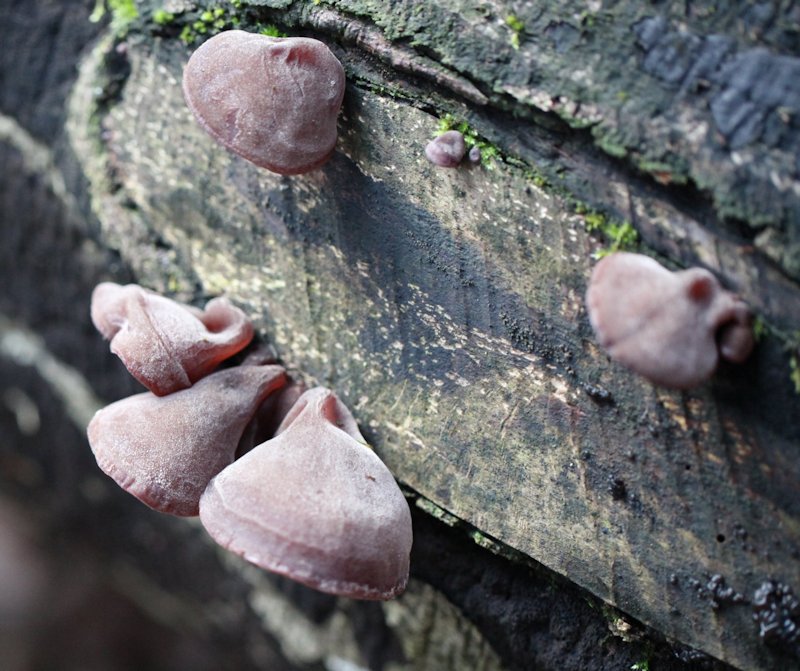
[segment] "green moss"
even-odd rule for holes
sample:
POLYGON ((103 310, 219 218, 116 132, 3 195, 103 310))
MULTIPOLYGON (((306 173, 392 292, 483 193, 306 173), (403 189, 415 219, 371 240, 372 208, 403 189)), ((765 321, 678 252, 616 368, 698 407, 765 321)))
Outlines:
POLYGON ((161 26, 165 26, 171 24, 175 19, 175 15, 162 8, 154 11, 153 14, 153 20, 157 25, 161 26))
MULTIPOLYGON (((179 37, 185 44, 190 45, 197 41, 200 37, 210 37, 224 30, 238 27, 240 23, 240 19, 226 8, 219 6, 215 6, 207 9, 200 13, 197 19, 192 22, 185 25, 181 31, 179 37)), ((233 1, 231 4, 235 9, 241 5, 233 1)))
POLYGON ((606 223, 606 217, 602 213, 594 212, 588 212, 584 219, 587 230, 593 232, 602 230, 606 223))
POLYGON ((583 28, 590 29, 594 27, 596 22, 596 14, 588 10, 585 10, 580 13, 579 18, 580 23, 583 28))
POLYGON ((635 663, 630 667, 631 671, 649 671, 650 667, 649 660, 645 659, 635 663))
POLYGON ((761 342, 769 333, 769 326, 761 316, 757 315, 753 321, 753 334, 756 342, 761 342))
POLYGON ((276 26, 272 24, 267 25, 259 25, 256 31, 260 34, 271 37, 288 37, 287 33, 281 30, 276 26))
POLYGON ((506 23, 513 31, 518 32, 522 32, 524 29, 524 24, 518 17, 513 14, 506 17, 506 23))
POLYGON ((88 19, 92 22, 98 22, 103 19, 107 12, 111 12, 110 28, 114 34, 121 37, 125 35, 130 25, 140 16, 134 0, 97 0, 92 13, 88 19))
POLYGON ((800 395, 800 355, 796 352, 790 355, 789 363, 790 373, 790 379, 794 386, 795 393, 800 395))
POLYGON ((597 121, 592 119, 576 117, 565 109, 564 107, 556 107, 554 110, 558 116, 572 128, 577 130, 589 128, 596 125, 597 121))
POLYGON ((575 212, 584 216, 584 223, 588 232, 599 235, 608 245, 596 252, 595 257, 600 258, 617 251, 628 251, 636 249, 639 244, 639 234, 630 222, 610 219, 605 214, 589 208, 585 203, 575 203, 574 208, 575 212))
POLYGON ((505 22, 512 32, 510 38, 510 45, 517 51, 520 47, 521 36, 525 28, 524 24, 516 15, 512 14, 506 17, 505 22))
POLYGON ((603 151, 612 156, 619 158, 624 158, 628 152, 627 148, 622 144, 614 140, 608 135, 603 135, 596 138, 596 143, 603 151))

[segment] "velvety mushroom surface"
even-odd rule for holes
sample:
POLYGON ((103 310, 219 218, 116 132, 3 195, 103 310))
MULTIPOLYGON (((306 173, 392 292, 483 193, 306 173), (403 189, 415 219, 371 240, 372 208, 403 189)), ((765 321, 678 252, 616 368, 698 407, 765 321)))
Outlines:
POLYGON ((285 370, 279 366, 242 366, 212 373, 189 388, 162 397, 146 392, 116 402, 97 412, 88 426, 88 438, 99 467, 124 489, 155 510, 181 516, 197 515, 200 497, 211 479, 233 460, 243 432, 263 401, 286 384, 285 370))
POLYGON ((212 37, 193 53, 184 69, 183 88, 186 102, 201 126, 221 145, 259 166, 284 175, 300 174, 315 169, 327 161, 334 149, 337 138, 337 118, 344 94, 345 77, 343 66, 323 43, 315 39, 298 37, 278 38, 231 29, 212 37))
POLYGON ((286 416, 275 437, 258 446, 213 478, 200 502, 200 519, 211 536, 221 545, 260 567, 286 576, 324 592, 362 599, 389 599, 404 591, 407 582, 412 535, 410 510, 391 473, 364 441, 350 412, 331 390, 317 387, 304 393, 286 416))
POLYGON ((710 272, 698 267, 673 273, 653 259, 642 255, 619 252, 605 257, 594 267, 587 293, 586 302, 591 323, 599 343, 611 357, 654 383, 667 387, 685 389, 698 385, 710 377, 717 367, 720 354, 729 361, 740 362, 746 359, 754 345, 750 313, 745 304, 730 292, 724 289, 710 272))
POLYGON ((96 286, 91 303, 91 319, 104 338, 110 339, 111 350, 120 358, 134 377, 155 394, 163 395, 186 388, 216 368, 218 364, 246 347, 253 337, 253 327, 246 315, 224 298, 211 299, 204 310, 182 304, 133 284, 124 286, 108 282, 96 286))

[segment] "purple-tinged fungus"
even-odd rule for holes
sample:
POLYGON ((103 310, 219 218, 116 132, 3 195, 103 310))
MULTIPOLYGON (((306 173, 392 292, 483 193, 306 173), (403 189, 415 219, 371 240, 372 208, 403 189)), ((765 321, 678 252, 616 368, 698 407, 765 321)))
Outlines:
POLYGON ((200 497, 211 479, 233 461, 242 434, 263 401, 286 384, 285 371, 281 366, 241 366, 216 372, 200 380, 189 388, 162 397, 146 392, 118 401, 97 412, 88 427, 88 438, 99 467, 124 489, 152 508, 178 516, 197 516, 200 497))
POLYGON ((284 387, 269 395, 257 410, 252 420, 248 425, 243 434, 235 456, 239 458, 256 446, 274 437, 283 420, 294 406, 297 400, 307 389, 303 382, 290 379, 284 387))
POLYGON ((111 351, 119 357, 134 377, 155 394, 161 396, 186 388, 215 369, 217 365, 246 347, 253 337, 253 326, 244 313, 224 298, 211 299, 203 310, 179 303, 133 284, 123 286, 106 281, 97 286, 92 294, 91 311, 92 321, 104 337, 110 340, 111 351))
POLYGON ((212 37, 193 53, 184 69, 183 90, 187 104, 201 126, 220 144, 258 166, 283 175, 301 174, 321 166, 333 153, 337 139, 337 118, 344 94, 345 76, 343 67, 327 46, 315 39, 298 37, 278 38, 231 29, 212 37))
POLYGON ((404 497, 388 469, 365 442, 351 413, 332 391, 318 387, 304 393, 286 416, 275 437, 251 450, 212 480, 200 501, 200 519, 211 536, 224 547, 263 568, 288 577, 324 592, 361 599, 386 600, 404 591, 408 577, 412 532, 410 512, 404 497))
POLYGON ((480 148, 476 144, 468 151, 468 158, 471 163, 475 164, 479 164, 482 159, 482 152, 480 148))
POLYGON ((754 343, 749 309, 739 298, 723 288, 715 277, 707 270, 696 268, 675 272, 670 271, 651 258, 637 254, 618 252, 605 257, 594 268, 586 296, 589 318, 599 343, 611 357, 656 384, 671 388, 686 389, 702 383, 714 373, 720 356, 734 362, 743 362, 752 350, 754 343))
POLYGON ((458 166, 462 160, 466 152, 466 146, 463 134, 455 130, 449 130, 438 136, 428 143, 425 149, 425 155, 430 162, 439 167, 454 168, 458 166))

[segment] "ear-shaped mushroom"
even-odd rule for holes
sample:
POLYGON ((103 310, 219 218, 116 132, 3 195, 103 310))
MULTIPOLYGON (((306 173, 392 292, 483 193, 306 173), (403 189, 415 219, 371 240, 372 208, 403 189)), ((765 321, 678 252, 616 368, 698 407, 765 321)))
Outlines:
POLYGON ((258 566, 286 576, 324 592, 363 599, 389 599, 402 592, 407 584, 412 536, 411 519, 407 503, 388 469, 365 443, 350 412, 331 390, 317 387, 303 394, 279 427, 276 437, 254 448, 214 478, 200 500, 200 519, 216 542, 258 566))
POLYGON ((205 377, 190 388, 161 397, 145 392, 116 402, 97 412, 88 426, 89 441, 100 468, 124 489, 155 510, 181 516, 197 515, 200 496, 212 478, 227 465, 233 462, 238 443, 246 426, 267 396, 286 384, 285 370, 279 366, 246 366, 222 370, 205 377))
POLYGON ((253 418, 246 428, 242 436, 236 452, 236 458, 240 458, 256 446, 274 437, 278 429, 299 398, 307 389, 303 382, 290 379, 283 388, 268 396, 255 413, 253 418))
POLYGON ((740 362, 747 358, 754 345, 750 314, 745 304, 733 294, 723 289, 715 277, 704 269, 694 268, 673 273, 652 259, 642 255, 621 252, 609 255, 599 262, 592 273, 586 299, 590 320, 599 343, 613 358, 655 383, 667 387, 683 389, 698 385, 710 377, 716 368, 720 354, 729 361, 740 362))
POLYGON ((246 315, 223 297, 210 300, 204 311, 174 301, 136 285, 121 286, 107 281, 97 286, 92 295, 91 316, 96 328, 111 341, 111 349, 123 362, 134 377, 155 394, 164 395, 187 387, 213 370, 218 364, 246 347, 253 337, 253 327, 246 315))
POLYGON ((464 137, 461 132, 455 130, 451 130, 442 134, 435 138, 426 145, 425 154, 428 160, 435 165, 441 167, 453 168, 458 166, 462 160, 466 152, 466 145, 464 137))
POLYGON ((183 90, 187 104, 202 127, 221 145, 259 166, 284 175, 305 173, 322 165, 332 155, 337 139, 337 118, 344 94, 345 76, 341 63, 323 43, 315 39, 298 37, 276 38, 232 29, 212 37, 193 53, 184 69, 183 90))

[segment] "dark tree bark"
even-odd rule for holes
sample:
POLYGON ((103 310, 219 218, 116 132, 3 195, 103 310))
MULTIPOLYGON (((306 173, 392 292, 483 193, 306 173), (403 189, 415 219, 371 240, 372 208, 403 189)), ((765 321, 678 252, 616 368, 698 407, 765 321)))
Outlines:
MULTIPOLYGON (((783 669, 798 664, 790 613, 778 635, 761 638, 752 605, 757 589, 772 579, 800 592, 800 396, 791 376, 800 354, 800 6, 792 2, 733 3, 268 1, 212 5, 177 1, 116 3, 111 22, 90 23, 88 4, 4 2, 12 29, 0 63, 0 147, 4 168, 0 237, 0 421, 7 440, 0 448, 0 503, 21 518, 20 543, 55 543, 40 574, 56 580, 45 592, 54 605, 36 627, 64 639, 64 670, 87 628, 97 632, 97 668, 189 668, 345 668, 347 662, 371 669, 559 669, 698 668, 783 669), (216 549, 195 523, 158 516, 119 491, 95 467, 82 430, 96 407, 137 390, 87 321, 90 289, 102 280, 134 281, 196 305, 223 292, 252 316, 260 334, 297 378, 333 387, 354 412, 364 434, 407 491, 415 526, 411 587, 401 599, 381 605, 334 600, 273 578, 216 549), (297 177, 273 176, 222 150, 196 125, 181 98, 181 71, 191 51, 209 32, 234 27, 257 31, 266 25, 323 40, 343 60, 348 80, 336 154, 322 169, 297 177), (702 265, 749 302, 765 335, 745 366, 723 366, 709 383, 686 393, 655 388, 609 360, 595 344, 582 302, 597 251, 636 248, 675 268, 702 265), (484 165, 441 171, 422 154, 441 121, 465 125, 484 151, 484 165), (73 568, 88 574, 77 598, 62 587, 73 568), (131 637, 134 628, 156 646, 131 637)), ((47 666, 45 652, 17 637, 18 668, 47 666)))

